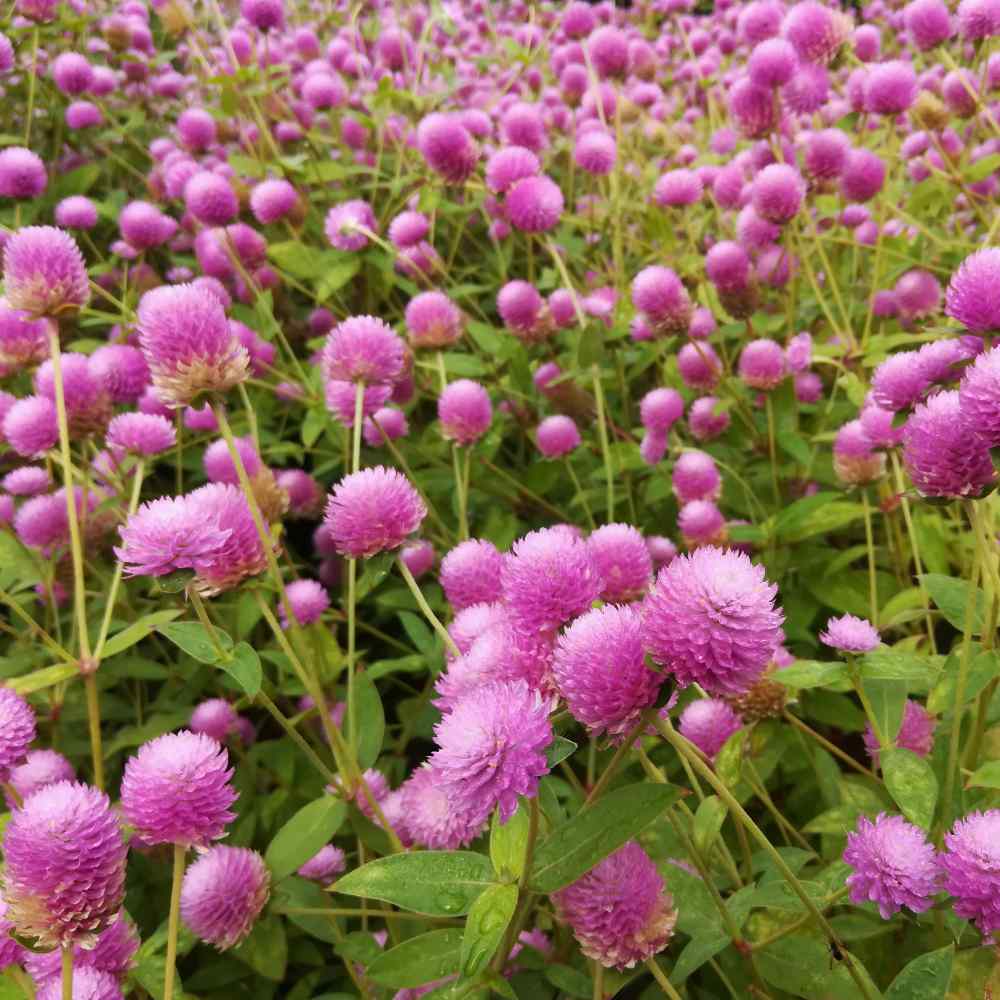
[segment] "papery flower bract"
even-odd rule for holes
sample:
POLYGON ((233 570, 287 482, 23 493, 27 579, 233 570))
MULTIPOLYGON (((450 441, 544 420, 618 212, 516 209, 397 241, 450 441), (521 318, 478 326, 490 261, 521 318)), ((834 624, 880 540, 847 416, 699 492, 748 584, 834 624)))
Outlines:
POLYGON ((36 719, 34 710, 24 698, 10 688, 0 686, 0 782, 5 783, 9 780, 10 771, 25 760, 29 746, 36 736, 36 719))
POLYGON ((878 632, 868 620, 847 614, 837 617, 830 617, 825 631, 819 635, 820 641, 826 645, 844 652, 855 654, 868 652, 878 647, 881 640, 878 632))
POLYGON ((712 761, 730 737, 742 727, 742 721, 726 701, 714 698, 699 698, 687 705, 680 715, 678 726, 679 732, 712 761))
POLYGON ((55 317, 75 314, 89 302, 90 290, 84 259, 73 237, 61 229, 48 226, 32 226, 17 230, 5 243, 3 251, 3 278, 6 298, 10 307, 24 311, 30 315, 55 317))
POLYGON ((401 804, 408 834, 417 845, 436 850, 453 850, 467 845, 483 831, 489 814, 484 817, 480 808, 459 802, 455 789, 443 780, 438 770, 426 763, 416 769, 401 787, 401 804))
POLYGON ((348 253, 364 249, 369 243, 369 232, 376 230, 377 224, 374 214, 369 204, 360 198, 334 205, 328 212, 325 220, 324 229, 327 239, 334 248, 348 253))
MULTIPOLYGON (((904 705, 903 717, 898 731, 891 740, 895 746, 909 750, 921 757, 928 756, 933 746, 933 741, 937 720, 918 702, 908 698, 904 705)), ((870 722, 866 726, 863 737, 866 750, 874 762, 878 764, 880 745, 870 722)))
POLYGON ((945 850, 938 859, 944 878, 944 887, 954 898, 955 913, 962 918, 974 921, 985 939, 1000 928, 1000 810, 994 809, 985 811, 975 811, 956 821, 944 838, 945 850))
POLYGON ((352 316, 344 320, 330 332, 323 350, 322 365, 325 377, 330 380, 371 383, 395 383, 403 375, 406 361, 406 350, 402 340, 383 320, 370 316, 352 316))
POLYGON ((441 347, 451 345, 460 339, 464 331, 465 319, 460 309, 443 292, 433 290, 420 293, 411 299, 405 310, 405 319, 407 331, 412 346, 416 348, 441 347))
POLYGON ((162 453, 176 445, 176 432, 173 424, 163 416, 134 412, 120 414, 110 421, 106 435, 106 442, 111 451, 126 452, 146 457, 162 453))
POLYGON ((456 612, 476 604, 498 601, 502 597, 501 573, 504 557, 490 541, 478 539, 467 539, 450 550, 442 559, 439 574, 439 580, 447 599, 456 612))
POLYGON ((995 348, 978 356, 964 372, 959 388, 959 398, 961 418, 969 433, 974 435, 990 448, 1000 445, 1000 348, 995 348))
MULTIPOLYGON (((22 800, 41 788, 59 781, 72 781, 75 776, 73 766, 61 753, 50 749, 34 749, 27 752, 22 763, 12 767, 6 781, 22 800)), ((12 809, 15 805, 8 800, 8 804, 12 809)))
POLYGON ((337 875, 343 873, 346 869, 346 858, 343 850, 331 844, 323 847, 311 858, 298 868, 296 874, 303 878, 322 883, 328 883, 337 875))
POLYGON ((488 431, 492 418, 492 406, 487 390, 479 383, 469 379, 460 379, 448 384, 442 391, 438 399, 437 410, 442 427, 442 436, 461 445, 470 445, 476 442, 488 431))
POLYGON ((587 549, 601 582, 600 596, 602 600, 617 603, 629 601, 643 596, 652 581, 652 563, 642 535, 636 528, 627 524, 607 524, 598 528, 589 535, 586 542, 587 549))
POLYGON ((457 612, 448 627, 449 633, 462 655, 470 650, 476 639, 494 627, 507 622, 507 612, 499 601, 492 602, 481 602, 468 605, 457 612))
MULTIPOLYGON (((73 951, 74 997, 76 994, 76 982, 78 974, 85 980, 84 968, 112 977, 111 981, 118 990, 118 981, 129 972, 140 943, 135 926, 122 910, 111 925, 98 935, 92 947, 85 948, 75 943, 73 951)), ((58 951, 45 952, 26 952, 24 963, 26 970, 37 984, 44 986, 51 980, 59 981, 61 969, 61 957, 58 951)), ((61 1000, 61 995, 56 994, 55 1000, 61 1000)), ((121 998, 120 990, 115 996, 121 998)))
POLYGON ((1000 248, 986 247, 973 253, 966 258, 952 276, 946 294, 946 313, 972 333, 991 333, 1000 332, 1000 248))

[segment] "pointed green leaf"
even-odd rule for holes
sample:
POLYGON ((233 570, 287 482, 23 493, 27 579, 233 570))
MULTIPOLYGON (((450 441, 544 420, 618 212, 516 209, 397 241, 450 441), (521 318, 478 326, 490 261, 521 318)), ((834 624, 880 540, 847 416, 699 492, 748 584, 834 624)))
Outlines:
POLYGON ((300 809, 281 828, 268 846, 265 858, 275 880, 279 880, 291 874, 328 844, 346 818, 347 808, 344 802, 329 795, 325 795, 300 809))
POLYGON ((467 977, 475 976, 485 968, 501 943, 506 929, 514 913, 518 898, 518 887, 513 884, 497 884, 486 889, 473 903, 468 915, 461 950, 461 973, 467 977))
POLYGON ((169 609, 151 613, 141 618, 109 638, 104 647, 101 654, 102 660, 107 660, 129 648, 148 636, 153 631, 161 625, 171 622, 181 614, 181 609, 169 609))
POLYGON ((461 927, 429 931, 412 938, 376 957, 367 968, 367 977, 380 985, 395 989, 409 989, 418 987, 453 974, 459 972, 463 933, 461 927))
POLYGON ((949 946, 919 956, 911 961, 900 971, 884 994, 884 1000, 938 1000, 946 996, 951 978, 954 955, 954 945, 949 946))
POLYGON ((530 825, 529 804, 522 799, 517 810, 505 823, 500 822, 499 813, 495 809, 492 820, 490 838, 490 857, 498 877, 506 874, 516 879, 520 877, 523 872, 530 825))
POLYGON ((236 681, 250 698, 254 698, 260 691, 262 683, 262 669, 260 659, 255 649, 242 640, 233 650, 230 658, 220 661, 219 666, 236 681))
POLYGON ((910 750, 902 748, 891 748, 880 753, 879 758, 886 787, 907 819, 925 829, 929 829, 934 815, 938 794, 938 782, 930 764, 910 750))

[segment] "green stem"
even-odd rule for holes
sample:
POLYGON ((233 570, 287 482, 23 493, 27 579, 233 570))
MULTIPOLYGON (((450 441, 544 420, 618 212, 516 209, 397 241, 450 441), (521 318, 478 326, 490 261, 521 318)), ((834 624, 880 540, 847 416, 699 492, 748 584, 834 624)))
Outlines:
POLYGON ((576 496, 578 497, 583 508, 591 531, 595 530, 596 526, 590 507, 576 473, 572 466, 569 456, 564 456, 564 462, 568 473, 576 491, 576 496))
POLYGON ((76 663, 76 658, 56 640, 24 610, 12 595, 0 589, 0 600, 10 608, 14 613, 27 627, 33 637, 37 637, 40 642, 52 651, 55 655, 69 663, 76 663))
POLYGON ((34 109, 37 74, 37 57, 39 45, 40 31, 38 24, 34 24, 32 35, 31 64, 28 80, 28 94, 25 124, 24 146, 30 148, 30 143, 34 109))
POLYGON ((773 495, 776 506, 780 506, 781 499, 777 466, 775 425, 771 393, 765 393, 765 406, 767 426, 769 456, 772 486, 773 495))
POLYGON ((452 447, 452 452, 454 476, 457 495, 459 519, 459 540, 463 541, 469 538, 469 533, 467 509, 467 495, 460 453, 461 449, 456 442, 452 447))
POLYGON ((646 966, 666 996, 673 1000, 682 1000, 681 996, 669 981, 666 975, 660 967, 654 956, 646 961, 646 966))
POLYGON ((173 870, 168 920, 163 995, 165 1000, 173 1000, 176 969, 177 944, 179 925, 179 912, 181 885, 183 878, 186 847, 175 843, 173 851, 173 870))
POLYGON ((867 488, 862 488, 861 492, 865 530, 868 565, 870 616, 872 625, 877 629, 879 612, 876 567, 872 525, 871 508, 867 488))
POLYGON ((430 607, 419 586, 401 557, 397 557, 396 561, 401 573, 421 611, 434 630, 441 638, 445 646, 453 657, 459 657, 461 652, 444 626, 430 607))
POLYGON ((635 741, 650 723, 652 715, 657 711, 654 707, 645 711, 639 721, 628 733, 625 738, 619 746, 597 782, 591 789, 584 803, 584 809, 599 798, 616 772, 635 741))
POLYGON ((612 523, 614 519, 614 482, 605 408, 605 399, 598 364, 593 364, 591 370, 596 406, 596 413, 600 443, 605 471, 607 495, 606 504, 607 508, 606 523, 612 523))
MULTIPOLYGON (((63 946, 61 953, 61 986, 62 1000, 73 1000, 73 944, 63 946)), ((37 37, 37 27, 36 29, 36 39, 37 37)))
MULTIPOLYGON (((348 578, 347 597, 347 629, 348 635, 347 664, 347 719, 348 727, 347 740, 352 756, 356 755, 357 745, 357 731, 355 698, 356 648, 356 595, 357 561, 353 558, 348 560, 347 573, 348 578)), ((352 428, 352 458, 351 473, 357 473, 360 468, 361 434, 363 417, 364 383, 360 381, 355 386, 354 422, 352 428)))
POLYGON ((782 714, 784 719, 816 742, 824 749, 861 774, 868 778, 878 781, 878 777, 870 770, 851 757, 842 750, 785 709, 782 714))

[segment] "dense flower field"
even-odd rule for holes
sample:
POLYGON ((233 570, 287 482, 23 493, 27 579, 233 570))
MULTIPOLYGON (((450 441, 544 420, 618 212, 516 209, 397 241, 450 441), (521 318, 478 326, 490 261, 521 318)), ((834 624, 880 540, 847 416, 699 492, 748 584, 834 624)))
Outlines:
POLYGON ((873 0, 854 13, 816 0, 636 0, 627 11, 602 2, 348 0, 14 0, 0 28, 0 245, 0 785, 0 1000, 559 998, 978 1000, 1000 995, 1000 568, 994 459, 1000 431, 1000 3, 996 0, 873 0))

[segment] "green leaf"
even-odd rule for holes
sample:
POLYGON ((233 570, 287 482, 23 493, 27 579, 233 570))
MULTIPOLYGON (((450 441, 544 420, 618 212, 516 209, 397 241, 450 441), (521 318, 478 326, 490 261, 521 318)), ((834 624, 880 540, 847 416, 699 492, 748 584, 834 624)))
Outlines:
POLYGON ((911 961, 900 971, 884 994, 884 1000, 938 1000, 946 996, 951 978, 954 955, 954 945, 948 946, 919 956, 911 961))
POLYGON ((568 757, 578 748, 578 744, 561 736, 556 736, 546 751, 546 759, 548 767, 551 770, 568 757))
MULTIPOLYGON (((765 980, 777 989, 808 1000, 860 1000, 864 995, 852 979, 844 962, 835 958, 824 939, 803 934, 790 935, 754 952, 755 964, 765 980)), ((863 981, 872 982, 856 957, 850 956, 863 981)), ((880 994, 872 983, 868 995, 875 998, 880 994)))
POLYGON ((261 690, 262 680, 262 669, 259 655, 247 642, 241 641, 232 651, 231 658, 220 661, 219 666, 236 681, 250 698, 254 698, 261 690))
POLYGON ((74 664, 56 664, 7 681, 6 685, 19 694, 23 695, 43 690, 70 679, 79 674, 79 668, 74 664))
POLYGON ((16 585, 24 587, 38 583, 42 578, 39 566, 27 548, 21 544, 13 534, 3 533, 0 537, 0 584, 5 589, 11 589, 16 585))
MULTIPOLYGON (((861 504, 842 500, 833 500, 811 507, 808 516, 795 516, 789 521, 780 515, 776 521, 775 526, 779 540, 785 542, 799 542, 814 536, 828 533, 845 526, 862 517, 864 508, 861 504)), ((795 502, 792 507, 816 498, 810 497, 795 502)))
POLYGON ((345 875, 333 887, 334 891, 348 895, 378 899, 417 912, 433 916, 455 917, 467 913, 475 899, 494 882, 491 861, 483 855, 468 851, 420 851, 414 853, 393 855, 375 860, 345 875))
POLYGON ((346 260, 342 260, 324 270, 323 275, 316 284, 316 296, 319 301, 324 301, 351 281, 356 275, 360 268, 360 260, 353 258, 346 260))
POLYGON ((418 987, 453 974, 459 972, 463 935, 462 928, 448 928, 428 932, 412 938, 381 954, 371 962, 367 969, 367 977, 379 984, 394 989, 409 989, 418 987))
POLYGON ((874 718, 874 722, 887 744, 893 744, 901 726, 906 703, 907 689, 905 681, 874 679, 866 679, 862 681, 862 686, 870 702, 874 718))
MULTIPOLYGON (((382 703, 376 686, 366 673, 359 672, 355 675, 354 696, 354 705, 357 722, 355 728, 358 742, 357 761, 362 770, 374 765, 382 749, 385 726, 385 718, 382 703)), ((345 719, 344 732, 350 732, 350 705, 345 719)))
POLYGON ((888 648, 878 648, 861 657, 861 674, 864 679, 896 680, 905 681, 911 690, 917 688, 926 690, 938 675, 939 667, 929 657, 908 651, 888 648))
MULTIPOLYGON (((970 665, 964 696, 965 705, 976 697, 990 681, 1000 675, 1000 658, 995 650, 985 650, 975 657, 970 665)), ((954 705, 955 689, 958 674, 957 655, 953 654, 946 662, 942 670, 940 679, 931 692, 927 701, 927 710, 933 714, 951 711, 954 705)))
POLYGON ((284 979, 288 960, 288 945, 284 921, 279 916, 272 914, 263 917, 257 921, 247 938, 233 951, 233 955, 242 961, 264 978, 279 983, 284 979))
POLYGON ((805 833, 816 833, 842 836, 856 825, 860 811, 856 805, 850 804, 843 804, 824 811, 805 824, 801 831, 805 833))
POLYGON ((968 167, 965 172, 966 178, 969 183, 974 183, 983 180, 993 173, 1000 169, 1000 153, 994 153, 977 160, 968 167))
POLYGON ((967 787, 980 787, 1000 789, 1000 760, 995 761, 991 761, 979 767, 967 781, 967 787))
POLYGON ((690 939, 679 955, 669 976, 670 981, 676 985, 681 985, 687 978, 708 961, 732 943, 729 934, 718 932, 690 939))
POLYGON ((929 829, 934 815, 938 794, 938 782, 930 764, 910 750, 903 748, 892 748, 880 752, 879 759, 886 787, 907 819, 925 829, 929 829))
POLYGON ((700 853, 705 854, 719 835, 727 815, 727 807, 717 796, 713 795, 706 798, 700 803, 695 816, 693 827, 693 836, 694 842, 700 853))
POLYGON ((484 969, 499 947, 516 907, 518 898, 518 887, 514 884, 498 884, 490 887, 475 900, 468 914, 461 950, 461 973, 467 977, 473 977, 484 969))
POLYGON ((328 844, 347 816, 347 808, 344 802, 329 795, 325 795, 300 809, 285 823, 272 840, 266 851, 265 859, 276 881, 290 875, 328 844))
POLYGON ((107 640, 101 655, 102 660, 106 660, 124 651, 145 638, 162 624, 169 623, 181 614, 181 609, 169 609, 152 613, 145 616, 118 632, 107 640))
POLYGON ((741 729, 733 733, 726 741, 716 756, 714 766, 719 777, 728 788, 734 788, 739 782, 741 778, 745 732, 741 729))
MULTIPOLYGON (((176 645, 195 660, 210 665, 218 662, 220 657, 204 625, 195 621, 171 622, 158 625, 155 630, 176 645)), ((221 629, 214 627, 215 641, 225 651, 231 650, 233 645, 231 638, 221 629)))
POLYGON ((492 819, 490 835, 490 857, 496 874, 499 878, 506 874, 518 880, 523 872, 530 825, 529 804, 523 798, 515 812, 504 824, 500 821, 499 812, 495 810, 492 819))
POLYGON ((561 991, 580 1000, 590 1000, 592 993, 591 978, 579 970, 565 964, 548 964, 545 969, 545 977, 561 991))
POLYGON ((777 671, 773 675, 773 679, 787 686, 802 689, 821 687, 847 677, 846 667, 842 662, 830 661, 798 660, 790 666, 777 671))
MULTIPOLYGON (((920 578, 933 601, 947 621, 960 632, 964 631, 965 626, 966 608, 969 601, 969 585, 967 581, 935 573, 923 574, 920 578)), ((974 599, 974 610, 972 618, 972 634, 977 635, 981 633, 985 616, 985 597, 982 590, 977 586, 974 599)))
POLYGON ((410 611, 400 611, 399 615, 400 621, 407 635, 417 650, 428 656, 435 650, 436 639, 424 619, 410 611))
MULTIPOLYGON (((280 897, 282 907, 321 911, 329 908, 331 898, 315 883, 296 876, 290 876, 282 881, 275 889, 275 895, 280 897)), ((330 944, 334 944, 343 938, 343 931, 339 929, 336 918, 309 913, 288 913, 287 919, 313 937, 330 944)))
POLYGON ((635 836, 681 796, 681 789, 673 786, 640 783, 617 789, 605 795, 547 837, 538 847, 530 880, 532 888, 542 893, 551 893, 575 881, 627 841, 635 836))

